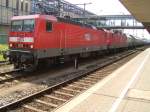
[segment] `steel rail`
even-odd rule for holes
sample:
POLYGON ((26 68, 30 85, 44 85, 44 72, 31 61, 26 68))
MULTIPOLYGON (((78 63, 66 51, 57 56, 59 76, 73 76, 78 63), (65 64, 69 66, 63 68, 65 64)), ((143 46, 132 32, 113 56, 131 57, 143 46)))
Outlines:
POLYGON ((127 54, 127 52, 123 54, 123 53, 118 56, 115 56, 109 57, 104 60, 103 61, 103 62, 98 63, 97 62, 95 66, 91 65, 87 67, 85 68, 87 69, 77 71, 75 74, 75 72, 73 73, 75 77, 68 79, 64 81, 53 86, 49 87, 45 89, 28 96, 18 100, 12 103, 5 105, 1 107, 0 108, 0 112, 6 112, 6 111, 20 107, 24 104, 29 102, 33 100, 34 99, 38 98, 44 94, 49 93, 55 91, 55 90, 60 88, 64 86, 65 85, 70 84, 77 80, 82 78, 94 72, 99 69, 101 69, 116 62, 133 54, 138 51, 131 51, 129 52, 127 54))

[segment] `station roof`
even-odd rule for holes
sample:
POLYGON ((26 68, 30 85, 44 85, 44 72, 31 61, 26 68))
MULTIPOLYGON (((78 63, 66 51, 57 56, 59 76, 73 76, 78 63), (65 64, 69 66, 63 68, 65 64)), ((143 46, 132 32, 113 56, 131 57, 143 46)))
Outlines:
POLYGON ((142 22, 145 27, 146 27, 149 32, 150 32, 150 0, 120 0, 121 2, 129 11, 138 21, 142 22))

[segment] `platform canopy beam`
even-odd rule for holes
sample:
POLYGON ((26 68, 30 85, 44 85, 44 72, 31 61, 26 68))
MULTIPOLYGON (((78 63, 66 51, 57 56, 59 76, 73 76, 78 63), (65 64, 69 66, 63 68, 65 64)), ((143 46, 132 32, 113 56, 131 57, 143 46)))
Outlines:
POLYGON ((150 0, 120 0, 120 1, 129 11, 138 21, 142 22, 145 27, 146 27, 149 32, 150 32, 150 0))

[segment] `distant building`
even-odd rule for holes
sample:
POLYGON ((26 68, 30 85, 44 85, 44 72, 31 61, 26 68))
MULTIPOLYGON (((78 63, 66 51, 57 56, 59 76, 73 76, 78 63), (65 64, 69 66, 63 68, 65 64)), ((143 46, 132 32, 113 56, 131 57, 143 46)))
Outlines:
POLYGON ((5 25, 6 25, 10 23, 10 18, 15 15, 22 15, 29 14, 31 10, 31 0, 0 0, 0 24, 5 25))
POLYGON ((79 7, 74 4, 72 4, 64 0, 31 0, 32 2, 32 13, 40 13, 41 11, 45 11, 49 13, 50 14, 59 15, 61 17, 65 17, 65 16, 73 18, 78 18, 91 15, 96 15, 92 13, 88 11, 87 11, 82 8, 79 7), (41 10, 39 9, 37 4, 42 4, 40 5, 44 8, 41 10))
POLYGON ((10 25, 10 18, 15 15, 25 15, 30 13, 31 11, 31 0, 0 0, 0 40, 4 37, 6 41, 7 34, 9 30, 9 26, 7 25, 10 25))

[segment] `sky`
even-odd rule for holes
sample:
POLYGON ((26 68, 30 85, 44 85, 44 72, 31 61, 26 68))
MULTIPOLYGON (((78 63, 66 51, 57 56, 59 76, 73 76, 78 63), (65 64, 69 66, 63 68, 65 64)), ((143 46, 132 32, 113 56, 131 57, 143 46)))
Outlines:
MULTIPOLYGON (((117 14, 121 15, 126 14, 130 14, 126 9, 119 1, 120 0, 65 0, 73 4, 80 4, 87 3, 91 3, 93 4, 86 5, 86 10, 87 10, 94 13, 98 15, 113 15, 117 14)), ((141 38, 145 38, 150 39, 150 37, 149 33, 145 30, 139 30, 135 31, 131 30, 126 30, 125 32, 130 34, 135 35, 141 38)), ((83 6, 82 5, 78 5, 78 6, 83 8, 83 6)))
MULTIPOLYGON (((87 3, 91 3, 93 4, 86 5, 86 10, 90 11, 98 15, 102 15, 106 14, 104 15, 113 14, 129 14, 129 13, 123 6, 119 1, 120 0, 65 0, 67 1, 74 4, 80 4, 87 3)), ((84 7, 81 5, 81 6, 79 5, 80 7, 84 7)))

